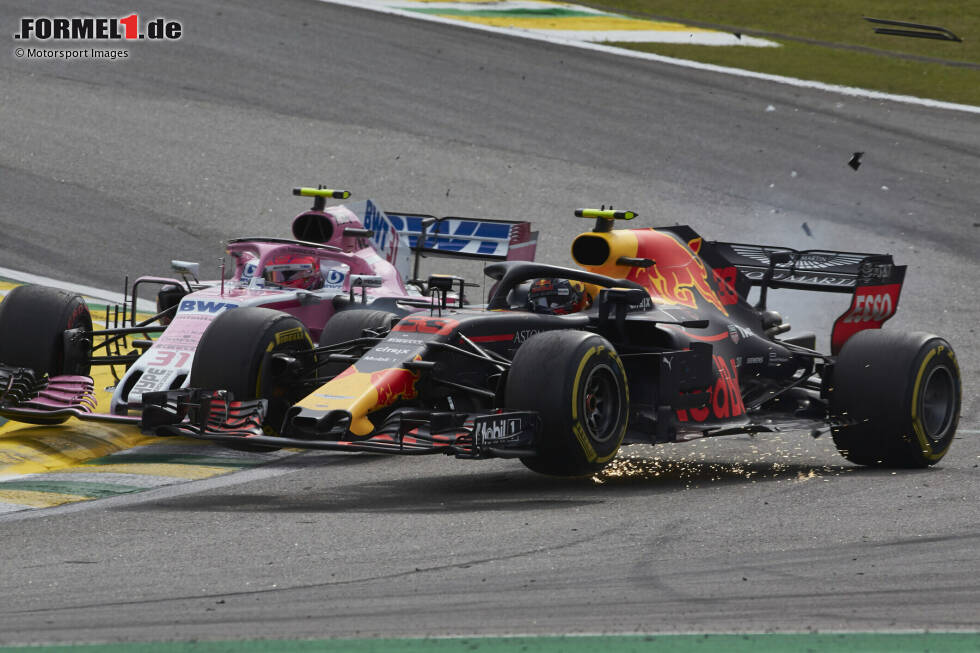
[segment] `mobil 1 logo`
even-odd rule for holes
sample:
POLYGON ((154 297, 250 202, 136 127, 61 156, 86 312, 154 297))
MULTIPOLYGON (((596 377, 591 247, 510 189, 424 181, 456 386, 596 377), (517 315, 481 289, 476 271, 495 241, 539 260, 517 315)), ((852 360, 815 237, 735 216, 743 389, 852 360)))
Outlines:
POLYGON ((477 447, 488 446, 526 446, 530 445, 536 430, 537 415, 533 413, 506 413, 474 418, 473 429, 474 443, 477 447))

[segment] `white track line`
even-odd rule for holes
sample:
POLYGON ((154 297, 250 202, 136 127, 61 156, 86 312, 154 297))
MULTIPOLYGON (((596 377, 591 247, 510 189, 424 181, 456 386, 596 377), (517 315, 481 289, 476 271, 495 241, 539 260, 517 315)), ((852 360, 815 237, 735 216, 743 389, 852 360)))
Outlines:
MULTIPOLYGON (((0 277, 21 283, 53 287, 81 294, 94 299, 114 304, 120 304, 125 300, 122 294, 79 284, 54 279, 6 268, 0 266, 0 277)), ((144 299, 139 299, 137 305, 137 309, 145 312, 156 313, 156 308, 154 303, 144 299)))
POLYGON ((891 101, 937 109, 960 111, 980 115, 980 106, 968 105, 890 93, 768 74, 709 64, 592 43, 519 30, 489 26, 377 5, 367 5, 357 0, 318 0, 325 3, 345 6, 416 19, 534 40, 673 65, 699 70, 767 81, 796 87, 815 89, 847 96, 891 101))

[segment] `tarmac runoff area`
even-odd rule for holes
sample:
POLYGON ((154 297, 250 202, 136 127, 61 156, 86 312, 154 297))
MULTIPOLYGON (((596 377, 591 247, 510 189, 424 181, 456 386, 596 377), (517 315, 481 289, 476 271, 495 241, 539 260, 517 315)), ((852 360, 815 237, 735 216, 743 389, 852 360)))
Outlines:
POLYGON ((513 30, 574 41, 598 42, 667 43, 716 46, 779 47, 774 41, 727 32, 688 26, 680 23, 640 19, 568 3, 537 0, 466 0, 453 2, 422 0, 321 0, 328 2, 348 5, 419 17, 423 16, 513 30))
MULTIPOLYGON (((247 453, 224 449, 208 443, 179 438, 160 438, 143 434, 134 426, 84 421, 73 418, 61 425, 43 426, 12 422, 0 417, 0 515, 107 497, 216 476, 277 460, 294 452, 247 453)), ((88 302, 96 327, 103 325, 107 301, 122 298, 96 289, 82 289, 51 280, 37 278, 32 281, 82 292, 88 302)), ((107 412, 114 379, 108 368, 97 368, 92 371, 98 399, 97 412, 107 412)), ((0 270, 0 301, 18 283, 10 278, 18 274, 0 270)))

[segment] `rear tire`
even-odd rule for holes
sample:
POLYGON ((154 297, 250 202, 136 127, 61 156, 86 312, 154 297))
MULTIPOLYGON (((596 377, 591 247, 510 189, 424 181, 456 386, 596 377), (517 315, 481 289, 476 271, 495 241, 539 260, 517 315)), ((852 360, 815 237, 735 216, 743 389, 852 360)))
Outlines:
POLYGON ((541 419, 541 433, 536 456, 520 459, 528 468, 539 473, 558 476, 587 476, 600 471, 616 456, 626 431, 629 411, 628 385, 625 370, 615 350, 607 340, 598 335, 579 331, 554 331, 536 335, 527 340, 514 357, 506 385, 505 404, 508 409, 537 411, 541 419))
MULTIPOLYGON (((217 317, 204 332, 198 345, 192 367, 189 385, 196 388, 231 391, 234 398, 242 400, 268 399, 268 412, 263 426, 267 433, 279 435, 288 407, 306 395, 302 387, 294 387, 272 376, 269 362, 271 354, 281 352, 306 353, 314 347, 306 327, 295 317, 278 311, 257 307, 243 307, 226 311, 217 317)), ((273 451, 274 447, 249 445, 232 447, 250 451, 273 451)))
POLYGON ((833 411, 846 425, 832 429, 835 445, 845 458, 859 465, 906 468, 921 468, 935 464, 947 453, 956 431, 961 402, 961 379, 955 355, 949 343, 937 336, 916 332, 908 333, 874 330, 865 330, 854 335, 843 346, 834 369, 834 384, 831 404, 833 411))
POLYGON ((41 286, 24 285, 13 288, 0 304, 0 364, 33 369, 36 374, 54 376, 66 374, 86 376, 90 371, 91 342, 86 343, 84 350, 66 352, 63 335, 67 329, 81 328, 90 331, 92 327, 92 319, 87 306, 79 294, 41 286))

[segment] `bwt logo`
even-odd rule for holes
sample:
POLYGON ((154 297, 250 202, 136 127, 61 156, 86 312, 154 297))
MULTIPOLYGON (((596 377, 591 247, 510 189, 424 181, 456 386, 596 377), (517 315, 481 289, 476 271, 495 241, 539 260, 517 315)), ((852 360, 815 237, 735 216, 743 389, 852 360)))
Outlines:
POLYGON ((325 279, 326 283, 334 286, 343 284, 345 277, 344 271, 336 268, 331 268, 326 272, 325 279))
POLYGON ((135 40, 139 39, 162 40, 176 40, 181 38, 183 28, 180 22, 159 18, 146 21, 145 31, 140 30, 140 17, 135 13, 122 18, 62 17, 21 17, 20 32, 13 35, 16 40, 135 40))
POLYGON ((365 212, 363 223, 365 227, 373 232, 372 240, 379 251, 386 253, 386 257, 389 262, 393 260, 397 251, 397 234, 394 227, 390 224, 388 220, 372 202, 368 201, 365 212))
POLYGON ((238 304, 220 302, 196 300, 184 300, 180 302, 179 313, 193 313, 216 314, 225 310, 236 308, 238 304))

